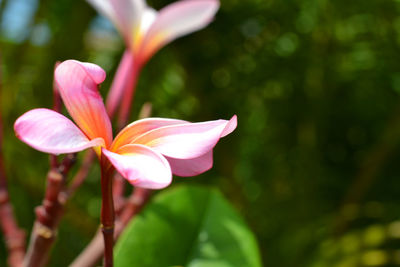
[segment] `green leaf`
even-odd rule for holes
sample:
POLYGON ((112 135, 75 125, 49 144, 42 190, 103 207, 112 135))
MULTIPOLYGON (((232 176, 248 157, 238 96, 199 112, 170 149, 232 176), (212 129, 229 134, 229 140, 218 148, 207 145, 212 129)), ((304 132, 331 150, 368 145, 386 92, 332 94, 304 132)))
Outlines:
POLYGON ((226 267, 230 266, 253 267, 261 266, 261 262, 258 248, 254 236, 231 206, 217 190, 203 187, 185 186, 180 186, 165 191, 157 195, 149 206, 128 225, 115 247, 115 267, 154 266, 158 267, 171 266, 199 267, 203 266, 212 267, 226 267))

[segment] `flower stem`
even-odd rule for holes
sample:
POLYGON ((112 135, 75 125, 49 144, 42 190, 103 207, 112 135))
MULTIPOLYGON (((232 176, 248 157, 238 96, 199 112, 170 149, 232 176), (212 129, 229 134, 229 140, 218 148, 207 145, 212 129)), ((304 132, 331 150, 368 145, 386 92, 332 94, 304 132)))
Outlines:
MULTIPOLYGON (((135 188, 131 195, 124 205, 122 209, 120 217, 117 218, 115 222, 115 227, 114 240, 118 239, 123 230, 131 219, 142 210, 143 207, 147 204, 150 199, 152 191, 148 189, 139 188, 135 188)), ((74 261, 69 267, 90 267, 95 266, 103 254, 104 250, 104 246, 103 241, 101 237, 101 232, 97 232, 94 237, 88 245, 82 252, 74 261)))
POLYGON ((117 121, 117 125, 118 129, 122 129, 127 123, 129 121, 129 117, 134 96, 136 90, 136 86, 141 67, 140 65, 133 63, 132 73, 126 77, 126 88, 124 96, 122 99, 121 105, 118 116, 117 121))
POLYGON ((112 185, 113 169, 107 158, 102 154, 101 159, 101 185, 102 195, 101 218, 101 230, 103 234, 104 242, 104 267, 113 267, 113 255, 114 233, 114 208, 112 190, 112 185))

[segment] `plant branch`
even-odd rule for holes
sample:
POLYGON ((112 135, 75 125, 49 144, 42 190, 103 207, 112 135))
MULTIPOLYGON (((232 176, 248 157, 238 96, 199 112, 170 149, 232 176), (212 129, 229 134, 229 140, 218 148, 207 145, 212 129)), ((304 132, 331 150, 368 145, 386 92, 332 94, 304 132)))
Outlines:
POLYGON ((29 267, 35 267, 44 266, 47 262, 50 249, 53 244, 57 234, 57 229, 64 211, 65 202, 59 199, 59 194, 65 183, 65 178, 76 159, 76 154, 68 154, 57 168, 51 168, 47 175, 47 183, 45 197, 41 206, 35 208, 36 218, 32 232, 27 254, 24 260, 24 266, 29 267))
MULTIPOLYGON (((8 252, 8 265, 12 267, 17 267, 22 265, 23 259, 25 255, 25 245, 26 247, 25 238, 26 236, 25 231, 19 228, 15 218, 12 206, 10 202, 8 190, 7 185, 7 180, 3 161, 2 150, 3 152, 2 143, 2 134, 0 133, 0 222, 1 228, 3 232, 6 245, 8 252)), ((0 117, 0 132, 2 131, 2 123, 0 117)))
POLYGON ((102 195, 101 218, 101 230, 103 234, 104 242, 104 267, 113 267, 113 255, 114 233, 114 222, 115 218, 114 211, 114 207, 112 191, 113 179, 112 181, 114 169, 106 157, 102 153, 101 160, 101 187, 102 195))
MULTIPOLYGON (((139 188, 135 188, 135 189, 126 202, 123 208, 120 216, 116 219, 115 223, 115 227, 114 240, 117 240, 120 235, 128 223, 135 215, 139 213, 142 209, 148 202, 150 198, 152 191, 147 189, 139 188)), ((95 265, 100 259, 104 252, 104 245, 101 232, 99 230, 94 237, 85 249, 74 261, 69 267, 90 267, 95 265)))

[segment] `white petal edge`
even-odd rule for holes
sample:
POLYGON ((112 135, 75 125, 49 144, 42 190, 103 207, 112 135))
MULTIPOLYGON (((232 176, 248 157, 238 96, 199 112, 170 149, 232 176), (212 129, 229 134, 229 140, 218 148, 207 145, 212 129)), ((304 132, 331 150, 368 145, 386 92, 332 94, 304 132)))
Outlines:
POLYGON ((135 186, 151 189, 159 189, 167 187, 172 182, 172 174, 170 166, 167 160, 159 153, 143 145, 127 145, 120 148, 115 153, 103 148, 102 151, 119 173, 130 183, 135 186))

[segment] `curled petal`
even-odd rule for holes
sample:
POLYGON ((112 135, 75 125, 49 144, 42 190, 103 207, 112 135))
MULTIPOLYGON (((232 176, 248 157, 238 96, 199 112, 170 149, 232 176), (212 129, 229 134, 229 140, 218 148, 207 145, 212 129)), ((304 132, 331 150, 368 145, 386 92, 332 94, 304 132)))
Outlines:
POLYGON ((220 120, 197 123, 190 123, 174 125, 157 128, 146 133, 137 138, 134 142, 137 144, 142 144, 148 146, 164 155, 168 157, 180 159, 188 159, 197 158, 212 150, 220 138, 232 132, 237 127, 237 118, 235 114, 229 121, 225 120, 220 120))
POLYGON ((142 55, 145 61, 160 48, 173 40, 184 35, 200 30, 209 24, 212 20, 219 7, 219 0, 182 0, 171 4, 160 10, 156 19, 149 29, 143 42, 142 47, 142 55))
POLYGON ((54 111, 47 109, 35 109, 27 112, 17 119, 14 125, 14 129, 18 138, 32 147, 40 151, 53 154, 68 153, 78 152, 87 148, 91 147, 104 145, 104 140, 100 138, 94 139, 90 141, 74 123, 64 116, 54 111))
POLYGON ((138 137, 145 133, 154 129, 166 126, 180 124, 184 124, 189 122, 181 120, 172 119, 156 118, 145 118, 147 119, 142 119, 134 122, 130 124, 120 131, 120 132, 115 138, 111 148, 112 151, 116 150, 119 147, 123 146, 127 144, 133 144, 138 137))
POLYGON ((96 65, 89 63, 83 63, 73 60, 68 60, 61 63, 55 70, 55 79, 59 89, 60 94, 67 109, 71 116, 84 133, 91 139, 99 137, 103 138, 107 146, 111 144, 112 138, 112 131, 111 124, 105 109, 102 98, 97 89, 98 85, 105 79, 105 71, 96 65))
POLYGON ((97 85, 101 83, 105 80, 106 76, 106 74, 105 72, 102 68, 97 65, 92 63, 75 61, 83 66, 87 73, 90 77, 97 85))
POLYGON ((167 160, 159 153, 145 146, 139 145, 127 145, 118 149, 117 153, 112 152, 102 148, 102 152, 110 161, 119 173, 133 185, 135 186, 152 189, 160 189, 169 185, 172 180, 172 176, 171 169, 167 160))
POLYGON ((185 177, 195 176, 207 171, 212 168, 213 162, 213 154, 211 150, 203 155, 197 158, 189 159, 178 159, 166 157, 172 169, 172 173, 178 176, 185 177))

